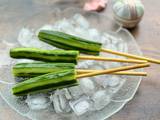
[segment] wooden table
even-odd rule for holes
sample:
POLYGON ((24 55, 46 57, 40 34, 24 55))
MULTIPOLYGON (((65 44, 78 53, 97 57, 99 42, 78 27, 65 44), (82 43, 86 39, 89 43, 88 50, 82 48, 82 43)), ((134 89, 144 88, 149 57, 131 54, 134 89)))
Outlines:
MULTIPOLYGON (((135 96, 133 100, 128 103, 121 111, 109 118, 109 120, 160 120, 160 81, 159 77, 160 65, 152 65, 152 67, 145 70, 148 72, 148 77, 144 78, 140 86, 138 91, 135 96)), ((136 39, 144 54, 144 55, 157 58, 160 58, 160 46, 160 1, 158 0, 143 0, 143 2, 145 6, 145 14, 140 24, 135 29, 131 30, 131 32, 136 39)), ((45 4, 42 8, 39 8, 31 1, 33 0, 26 0, 25 2, 21 0, 8 1, 4 0, 0 0, 0 22, 3 18, 3 20, 13 19, 13 20, 17 17, 21 17, 21 19, 26 18, 22 15, 24 14, 28 14, 26 15, 30 16, 26 10, 28 9, 29 11, 36 12, 42 10, 45 6, 46 8, 45 4)), ((11 109, 9 109, 9 107, 0 97, 0 120, 29 120, 26 118, 22 118, 21 116, 11 109)), ((101 14, 108 14, 109 10, 107 9, 101 14)), ((0 26, 0 34, 3 33, 3 28, 2 30, 0 26)), ((38 5, 42 6, 41 4, 38 5)))
MULTIPOLYGON (((143 80, 137 93, 134 99, 125 106, 124 109, 110 119, 113 120, 160 120, 160 93, 159 95, 160 87, 160 81, 159 76, 160 66, 156 65, 152 65, 152 67, 145 70, 149 73, 147 77, 143 80)), ((160 9, 160 1, 148 0, 143 0, 143 2, 145 6, 145 14, 143 19, 137 28, 131 30, 132 35, 133 34, 142 50, 144 54, 144 55, 153 57, 158 58, 160 58, 160 31, 160 13, 158 12, 160 9)))

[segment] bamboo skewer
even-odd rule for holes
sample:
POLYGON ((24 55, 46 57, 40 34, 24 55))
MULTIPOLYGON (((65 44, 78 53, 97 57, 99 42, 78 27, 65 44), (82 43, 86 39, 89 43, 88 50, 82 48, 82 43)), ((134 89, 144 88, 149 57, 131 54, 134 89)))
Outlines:
MULTIPOLYGON (((142 72, 128 71, 119 71, 121 72, 116 72, 110 73, 108 74, 117 75, 125 75, 138 76, 147 76, 147 73, 146 72, 142 72)), ((102 71, 104 70, 84 70, 78 69, 77 72, 77 74, 83 74, 95 72, 102 71)))
POLYGON ((126 66, 114 68, 109 69, 100 71, 93 72, 91 73, 81 74, 76 76, 76 78, 90 77, 93 76, 105 74, 116 72, 127 70, 135 69, 139 68, 148 67, 151 65, 148 63, 144 63, 142 64, 138 64, 130 66, 126 66))
POLYGON ((140 60, 130 59, 126 59, 112 58, 105 57, 95 56, 78 56, 78 59, 83 60, 92 60, 105 61, 117 62, 121 62, 134 63, 147 63, 147 61, 145 60, 140 60))
POLYGON ((120 52, 116 51, 114 51, 107 49, 103 49, 102 47, 101 52, 104 52, 113 54, 121 56, 125 56, 125 57, 137 59, 142 60, 146 60, 150 62, 160 64, 160 60, 159 60, 152 58, 145 57, 131 54, 127 53, 120 52))

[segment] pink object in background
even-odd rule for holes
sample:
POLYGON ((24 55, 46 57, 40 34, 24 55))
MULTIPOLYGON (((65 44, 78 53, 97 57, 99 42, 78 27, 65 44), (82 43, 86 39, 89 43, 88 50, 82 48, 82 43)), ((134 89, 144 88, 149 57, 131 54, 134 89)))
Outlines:
POLYGON ((85 3, 84 8, 84 10, 89 11, 100 11, 104 9, 106 7, 108 0, 89 0, 89 1, 85 3))

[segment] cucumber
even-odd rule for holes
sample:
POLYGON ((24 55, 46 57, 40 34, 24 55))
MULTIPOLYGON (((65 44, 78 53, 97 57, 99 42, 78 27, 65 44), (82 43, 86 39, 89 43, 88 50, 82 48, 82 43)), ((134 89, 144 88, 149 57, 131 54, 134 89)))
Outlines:
POLYGON ((77 58, 79 54, 79 52, 77 51, 71 51, 67 50, 69 51, 63 50, 46 50, 35 48, 14 48, 10 50, 10 56, 13 58, 26 58, 36 60, 48 62, 56 62, 71 63, 75 63, 76 65, 77 61, 77 58))
POLYGON ((100 50, 102 45, 101 43, 91 41, 81 38, 71 35, 61 32, 56 31, 42 30, 41 30, 38 35, 38 36, 40 40, 57 47, 60 48, 68 50, 77 50, 81 52, 82 53, 94 55, 99 55, 100 50))
POLYGON ((69 69, 73 69, 75 68, 75 64, 71 63, 53 63, 37 62, 34 62, 30 63, 19 63, 13 66, 12 70, 12 74, 13 72, 14 76, 19 77, 32 77, 45 74, 47 73, 54 72, 61 70, 69 69))
POLYGON ((73 69, 69 69, 67 70, 63 70, 51 73, 46 74, 32 78, 29 79, 25 81, 18 83, 14 86, 13 85, 12 92, 13 94, 17 96, 26 95, 30 93, 44 92, 52 90, 59 89, 72 86, 78 85, 78 81, 76 79, 76 71, 73 69))

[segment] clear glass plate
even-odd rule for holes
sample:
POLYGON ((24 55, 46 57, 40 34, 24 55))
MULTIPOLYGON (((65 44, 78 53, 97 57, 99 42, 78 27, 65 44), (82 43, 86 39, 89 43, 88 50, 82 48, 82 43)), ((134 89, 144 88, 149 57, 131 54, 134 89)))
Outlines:
POLYGON ((14 78, 12 77, 11 70, 12 59, 9 58, 9 53, 6 52, 12 47, 18 45, 17 38, 19 32, 21 28, 25 26, 25 27, 37 29, 41 26, 48 23, 49 24, 53 24, 58 20, 60 20, 64 18, 69 18, 73 16, 74 14, 79 13, 85 17, 89 22, 92 27, 95 28, 101 32, 106 32, 122 39, 127 43, 129 53, 140 55, 142 54, 139 48, 132 35, 125 29, 120 25, 113 20, 103 15, 92 12, 85 12, 75 8, 70 8, 62 11, 58 9, 52 10, 43 11, 43 12, 35 14, 22 22, 20 22, 17 24, 13 25, 13 28, 11 28, 6 32, 3 33, 3 40, 5 40, 6 41, 2 43, 2 46, 6 44, 5 48, 4 48, 0 46, 0 52, 2 53, 1 60, 1 61, 5 61, 0 64, 0 81, 1 79, 0 88, 0 94, 3 99, 9 104, 9 106, 15 110, 23 116, 27 117, 34 120, 53 120, 51 119, 58 120, 103 120, 109 117, 119 111, 128 101, 132 99, 136 92, 141 81, 142 77, 128 76, 126 81, 122 87, 120 88, 118 92, 116 92, 112 98, 112 101, 103 109, 99 111, 90 112, 86 114, 79 116, 74 115, 76 114, 65 115, 61 116, 63 115, 54 114, 50 111, 36 111, 36 112, 29 109, 27 105, 16 97, 12 95, 11 90, 10 90, 13 85, 14 78))

